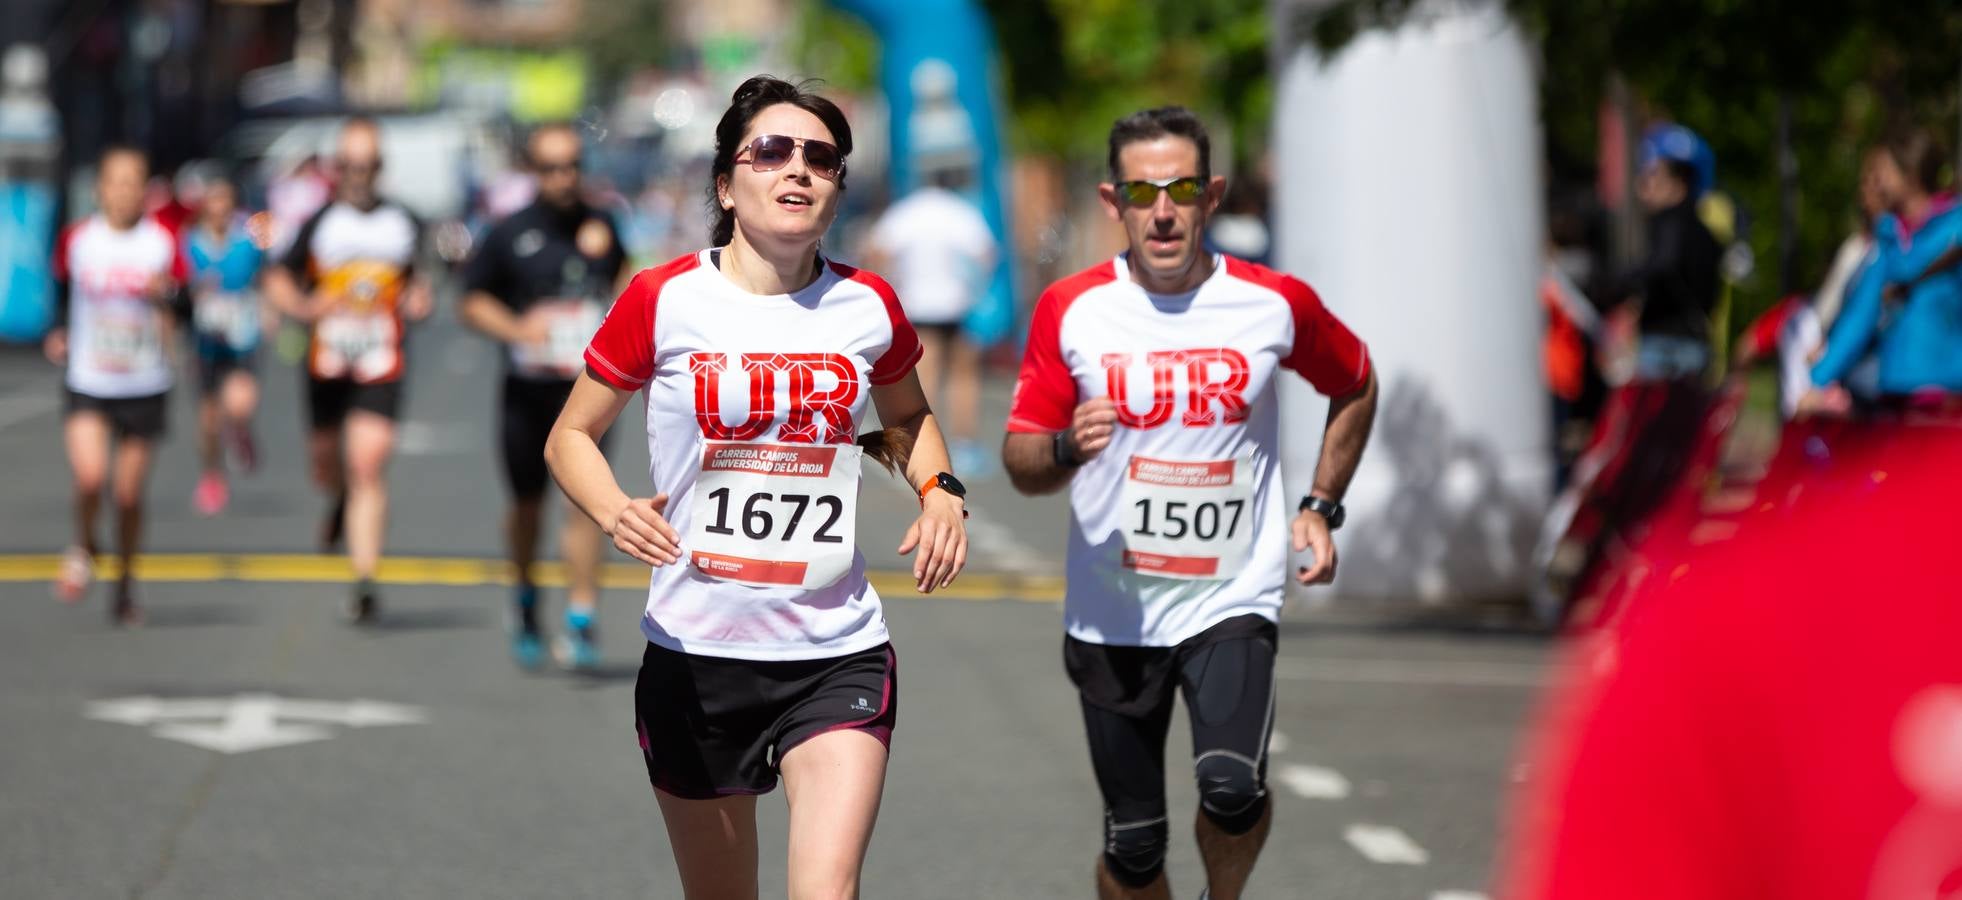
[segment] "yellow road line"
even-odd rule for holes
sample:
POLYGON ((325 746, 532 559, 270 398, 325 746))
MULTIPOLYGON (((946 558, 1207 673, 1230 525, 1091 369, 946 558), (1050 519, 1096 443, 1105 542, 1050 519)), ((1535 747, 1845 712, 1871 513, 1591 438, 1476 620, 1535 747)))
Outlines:
MULTIPOLYGON (((139 554, 136 563, 137 579, 148 582, 347 583, 354 578, 346 557, 306 554, 186 554, 139 554)), ((502 560, 464 557, 393 557, 382 560, 376 582, 394 585, 479 586, 512 584, 510 566, 502 560)), ((936 598, 966 600, 1012 600, 1048 603, 1061 602, 1063 584, 1061 578, 1023 576, 1010 573, 964 573, 955 584, 931 595, 936 598)), ((60 556, 51 554, 0 554, 0 583, 52 581, 60 568, 60 556)), ((646 588, 647 568, 634 564, 614 563, 603 566, 601 580, 603 587, 622 589, 646 588)), ((877 570, 867 573, 874 588, 887 598, 916 597, 910 572, 877 570)), ((536 563, 533 580, 545 587, 563 587, 567 581, 563 565, 556 562, 536 563)), ((98 559, 95 569, 98 580, 120 577, 120 563, 111 556, 98 559)))

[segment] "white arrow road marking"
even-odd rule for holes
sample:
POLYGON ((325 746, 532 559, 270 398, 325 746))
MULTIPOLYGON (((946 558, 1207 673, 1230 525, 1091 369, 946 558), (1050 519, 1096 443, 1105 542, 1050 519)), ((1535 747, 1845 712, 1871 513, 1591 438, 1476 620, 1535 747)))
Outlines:
POLYGON ((1350 783, 1341 773, 1331 768, 1299 764, 1288 764, 1281 767, 1278 774, 1278 780, 1299 796, 1310 799, 1340 800, 1350 796, 1350 783))
POLYGON ((1345 830, 1345 838, 1358 852, 1371 861, 1379 864, 1424 865, 1428 863, 1428 853, 1401 830, 1393 826, 1353 824, 1345 830))
POLYGON ((422 723, 427 717, 418 708, 364 699, 347 702, 291 700, 264 693, 245 693, 229 699, 191 699, 169 700, 140 696, 89 703, 86 716, 99 721, 151 727, 153 735, 228 754, 320 741, 335 736, 328 724, 355 728, 422 723), (314 724, 281 723, 280 719, 297 720, 314 724))

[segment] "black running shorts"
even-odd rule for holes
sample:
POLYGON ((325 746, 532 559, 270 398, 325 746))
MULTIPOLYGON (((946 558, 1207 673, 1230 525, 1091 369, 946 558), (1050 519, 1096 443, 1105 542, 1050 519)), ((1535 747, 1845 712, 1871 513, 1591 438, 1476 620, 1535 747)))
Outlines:
POLYGON ((826 732, 845 729, 863 730, 888 745, 896 719, 896 659, 889 643, 844 657, 789 661, 753 661, 686 654, 649 643, 636 685, 636 727, 652 787, 683 800, 768 793, 776 786, 781 758, 801 743, 826 732))

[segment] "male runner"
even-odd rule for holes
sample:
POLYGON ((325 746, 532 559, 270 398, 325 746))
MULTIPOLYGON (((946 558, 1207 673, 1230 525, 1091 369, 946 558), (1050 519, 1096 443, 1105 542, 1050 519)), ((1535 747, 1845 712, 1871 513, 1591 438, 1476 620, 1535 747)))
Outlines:
POLYGON ((269 299, 283 314, 312 325, 306 377, 310 427, 309 448, 314 481, 332 499, 321 542, 329 550, 339 544, 344 528, 355 581, 350 602, 350 618, 358 624, 371 622, 379 612, 374 580, 384 541, 387 510, 386 467, 393 450, 404 384, 406 324, 426 318, 431 308, 431 290, 414 268, 422 247, 423 227, 406 208, 384 199, 377 190, 382 161, 380 128, 373 120, 356 118, 345 124, 338 140, 336 199, 305 222, 279 265, 269 267, 264 284, 269 299))
POLYGON ((1290 548, 1314 554, 1295 574, 1303 585, 1332 581, 1337 561, 1331 533, 1343 523, 1342 498, 1361 456, 1375 412, 1376 384, 1365 347, 1302 281, 1201 247, 1204 228, 1224 193, 1225 179, 1211 174, 1208 134, 1191 111, 1169 106, 1119 119, 1108 136, 1111 180, 1098 188, 1106 206, 1128 234, 1129 251, 1053 285, 1039 298, 1007 428, 1004 465, 1017 489, 1032 494, 1071 488, 1064 664, 1079 689, 1093 764, 1106 805, 1105 849, 1096 867, 1101 898, 1167 898, 1164 748, 1176 686, 1190 710, 1200 807, 1195 829, 1212 899, 1239 898, 1272 822, 1263 776, 1272 718, 1276 628, 1290 548), (1278 368, 1291 368, 1332 400, 1319 465, 1306 497, 1285 492, 1279 473, 1278 405, 1274 384, 1278 368))
MULTIPOLYGON (((499 426, 504 465, 514 502, 507 516, 507 543, 516 581, 513 654, 521 667, 536 667, 543 651, 532 569, 541 527, 548 474, 543 455, 547 438, 584 363, 583 353, 598 327, 610 298, 620 291, 625 259, 617 231, 608 216, 584 203, 580 174, 581 140, 574 128, 560 124, 537 128, 527 143, 527 160, 538 182, 535 201, 491 229, 464 271, 466 295, 458 311, 465 324, 507 346, 499 426)), ((586 668, 598 663, 593 627, 604 536, 591 519, 569 506, 560 541, 569 577, 565 631, 554 644, 555 656, 567 668, 586 668)))

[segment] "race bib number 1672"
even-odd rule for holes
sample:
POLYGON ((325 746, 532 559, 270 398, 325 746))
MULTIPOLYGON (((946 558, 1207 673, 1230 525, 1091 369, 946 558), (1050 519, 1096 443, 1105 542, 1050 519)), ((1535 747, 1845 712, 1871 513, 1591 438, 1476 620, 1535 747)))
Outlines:
POLYGON ((710 442, 705 445, 702 466, 693 490, 690 529, 684 539, 691 566, 704 577, 762 586, 794 586, 809 590, 830 586, 851 570, 855 555, 855 521, 862 449, 854 444, 828 445, 710 442))

